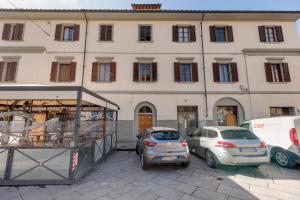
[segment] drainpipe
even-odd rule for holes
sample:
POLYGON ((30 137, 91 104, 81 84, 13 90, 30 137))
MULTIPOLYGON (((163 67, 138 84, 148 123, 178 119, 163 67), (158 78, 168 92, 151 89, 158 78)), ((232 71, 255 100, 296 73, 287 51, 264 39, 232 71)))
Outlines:
POLYGON ((82 11, 84 15, 86 23, 85 34, 84 46, 83 57, 83 67, 82 76, 81 85, 83 88, 84 84, 84 79, 85 71, 86 63, 85 65, 86 59, 86 54, 87 42, 88 26, 88 20, 86 14, 86 10, 84 9, 82 9, 82 11))
POLYGON ((249 97, 250 105, 251 119, 253 119, 253 111, 252 102, 251 93, 249 79, 248 68, 246 56, 245 52, 243 52, 244 57, 245 69, 246 69, 245 72, 246 70, 247 83, 248 93, 249 97))
POLYGON ((204 16, 205 16, 203 11, 202 16, 202 18, 200 23, 201 33, 201 53, 202 57, 203 73, 204 92, 205 102, 205 125, 207 125, 208 111, 208 107, 207 90, 206 76, 205 61, 205 55, 204 46, 203 29, 203 24, 204 16))

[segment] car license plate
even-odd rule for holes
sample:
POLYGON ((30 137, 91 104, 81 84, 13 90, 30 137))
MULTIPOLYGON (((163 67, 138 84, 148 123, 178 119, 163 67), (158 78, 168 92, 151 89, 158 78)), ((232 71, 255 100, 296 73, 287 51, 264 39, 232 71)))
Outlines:
POLYGON ((240 148, 240 151, 243 152, 256 152, 257 151, 256 148, 240 148))
POLYGON ((177 156, 169 156, 167 157, 163 157, 162 160, 167 161, 172 161, 177 159, 177 156))

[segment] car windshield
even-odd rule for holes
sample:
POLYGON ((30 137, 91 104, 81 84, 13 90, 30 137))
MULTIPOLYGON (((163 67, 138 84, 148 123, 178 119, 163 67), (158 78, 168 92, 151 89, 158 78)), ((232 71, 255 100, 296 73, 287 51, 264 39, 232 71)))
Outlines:
POLYGON ((153 138, 155 138, 157 140, 175 140, 179 139, 180 136, 178 132, 174 131, 156 131, 158 132, 154 132, 151 134, 153 138))
POLYGON ((239 139, 258 139, 255 134, 247 130, 223 130, 225 131, 221 131, 221 134, 224 139, 228 139, 232 140, 239 139))

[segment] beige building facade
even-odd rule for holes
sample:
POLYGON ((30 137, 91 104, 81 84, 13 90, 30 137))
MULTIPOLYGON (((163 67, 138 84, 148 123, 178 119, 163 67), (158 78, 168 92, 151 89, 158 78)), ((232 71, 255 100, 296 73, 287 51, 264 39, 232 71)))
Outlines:
POLYGON ((185 134, 197 126, 210 125, 239 125, 244 121, 249 119, 281 115, 300 115, 300 66, 300 40, 297 32, 296 21, 300 16, 300 12, 210 11, 175 11, 143 6, 129 10, 1 10, 0 31, 2 35, 0 42, 0 85, 28 84, 51 85, 81 85, 104 96, 120 105, 118 128, 119 141, 128 142, 135 141, 135 136, 148 126, 167 126, 177 128, 185 134))

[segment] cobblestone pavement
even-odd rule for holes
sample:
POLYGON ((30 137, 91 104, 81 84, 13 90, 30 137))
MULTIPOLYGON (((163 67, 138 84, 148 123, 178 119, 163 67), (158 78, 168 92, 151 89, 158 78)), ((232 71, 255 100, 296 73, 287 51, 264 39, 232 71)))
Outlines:
POLYGON ((155 166, 149 170, 143 171, 140 166, 139 159, 134 152, 130 152, 121 151, 113 154, 102 163, 96 166, 94 170, 75 185, 69 186, 65 185, 61 186, 29 187, 0 187, 0 200, 7 200, 15 199, 26 200, 46 200, 50 199, 65 200, 77 199, 80 200, 133 200, 137 199, 144 200, 177 200, 216 199, 220 200, 225 199, 231 200, 240 199, 300 199, 300 168, 291 170, 280 168, 273 164, 261 166, 258 168, 240 168, 228 167, 216 170, 208 168, 203 160, 195 156, 193 156, 189 167, 185 169, 180 166, 171 165, 159 166, 155 166))

